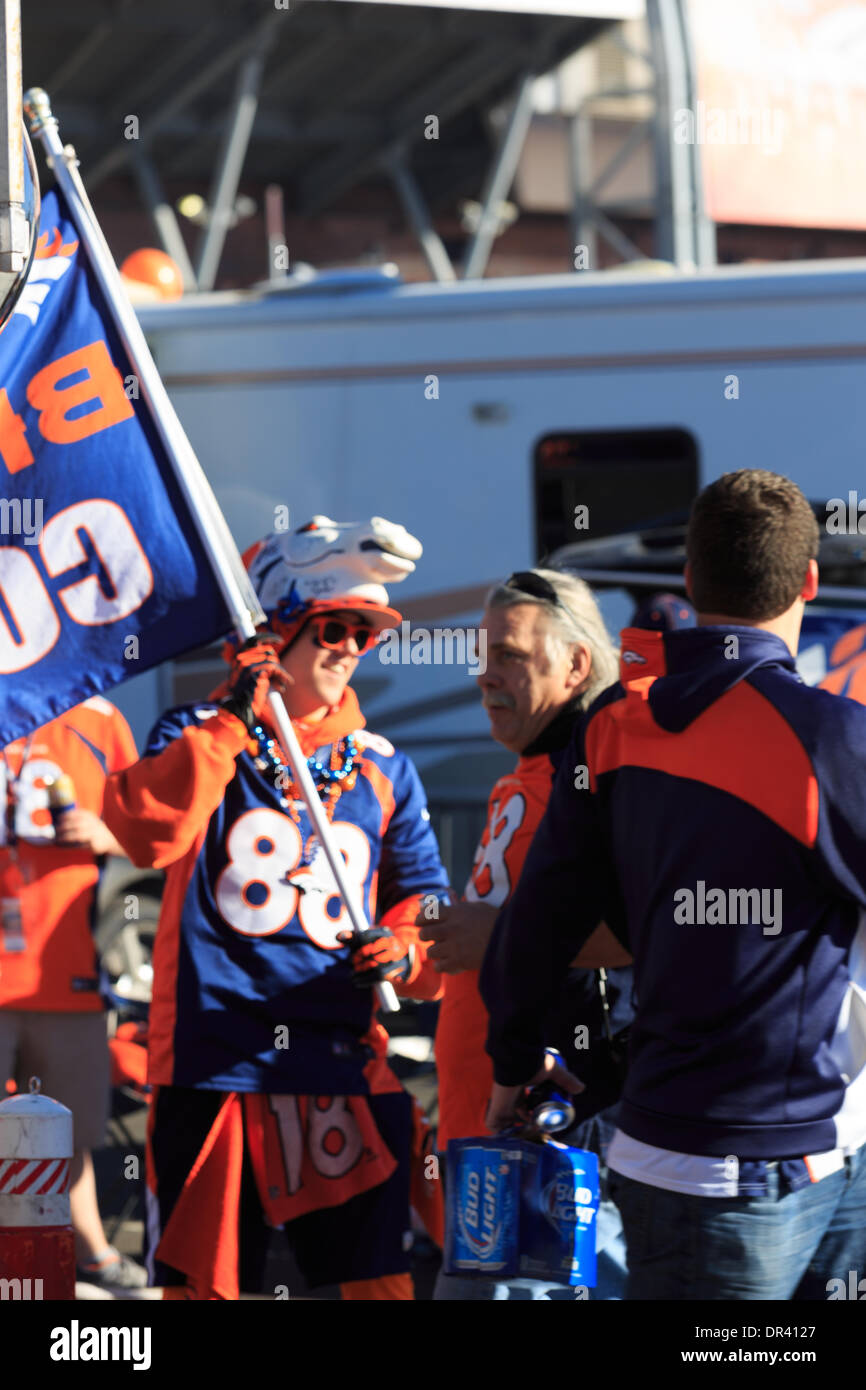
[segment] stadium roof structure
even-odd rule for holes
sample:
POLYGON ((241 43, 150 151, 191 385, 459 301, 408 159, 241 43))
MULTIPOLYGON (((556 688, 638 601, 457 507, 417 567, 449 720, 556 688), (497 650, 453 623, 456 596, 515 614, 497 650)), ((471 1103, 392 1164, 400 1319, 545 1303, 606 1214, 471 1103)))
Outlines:
POLYGON ((24 86, 47 90, 64 140, 75 145, 89 192, 113 175, 131 173, 170 253, 179 256, 185 277, 203 289, 213 286, 226 227, 240 178, 281 184, 294 212, 314 216, 371 176, 390 176, 436 277, 453 279, 453 269, 432 225, 431 212, 460 195, 480 196, 482 216, 469 253, 470 272, 482 273, 494 232, 485 213, 506 197, 531 113, 531 83, 614 22, 643 13, 643 0, 469 0, 432 0, 422 5, 403 0, 84 0, 43 0, 23 7, 24 86), (161 182, 210 183, 210 216, 194 274, 161 182), (492 137, 485 115, 504 100, 512 103, 501 135, 492 137), (436 116, 442 137, 425 139, 425 117, 436 116))

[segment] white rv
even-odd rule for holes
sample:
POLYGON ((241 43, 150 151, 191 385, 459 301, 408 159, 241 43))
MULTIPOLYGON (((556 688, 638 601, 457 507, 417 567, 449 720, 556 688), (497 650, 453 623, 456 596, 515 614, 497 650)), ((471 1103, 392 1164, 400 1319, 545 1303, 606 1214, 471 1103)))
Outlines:
MULTIPOLYGON (((443 284, 403 284, 382 270, 324 274, 241 293, 219 293, 138 311, 169 392, 241 548, 269 530, 287 506, 292 527, 320 512, 343 520, 378 514, 399 521, 422 539, 426 551, 415 575, 393 594, 398 607, 423 630, 471 628, 489 583, 567 543, 683 515, 698 488, 731 467, 763 466, 789 474, 812 499, 843 498, 866 483, 866 262, 730 267, 688 276, 648 270, 443 284)), ((395 739, 418 762, 458 887, 470 860, 480 813, 492 781, 511 760, 489 740, 470 664, 448 664, 443 648, 438 664, 386 663, 378 650, 364 660, 355 683, 371 727, 395 739)), ((142 739, 161 704, 200 695, 220 666, 205 652, 116 692, 142 739)), ((628 618, 629 607, 605 599, 611 627, 628 618)))

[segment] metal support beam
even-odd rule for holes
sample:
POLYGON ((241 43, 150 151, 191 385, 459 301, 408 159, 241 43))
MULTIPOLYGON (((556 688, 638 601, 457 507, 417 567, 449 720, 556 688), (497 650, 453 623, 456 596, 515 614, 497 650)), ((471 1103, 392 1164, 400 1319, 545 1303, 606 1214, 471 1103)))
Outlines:
POLYGON ((271 95, 282 99, 287 91, 299 91, 305 85, 312 86, 327 77, 328 70, 333 64, 335 47, 344 41, 345 20, 338 16, 334 16, 333 27, 329 27, 326 33, 293 52, 289 60, 275 64, 264 79, 261 88, 261 95, 263 99, 271 95))
POLYGON ((396 150, 400 149, 412 138, 422 138, 425 115, 432 112, 437 115, 441 127, 451 114, 462 109, 469 101, 480 98, 497 76, 497 69, 507 71, 513 60, 512 52, 508 47, 497 48, 490 44, 471 49, 445 72, 441 81, 428 91, 422 104, 415 96, 391 117, 394 139, 389 149, 378 152, 365 150, 361 157, 357 148, 350 143, 323 162, 317 159, 308 176, 302 173, 299 190, 299 210, 308 216, 315 215, 349 188, 359 183, 396 150))
MULTIPOLYGON (((285 13, 274 11, 265 15, 249 34, 220 50, 216 58, 158 109, 141 117, 140 125, 143 142, 149 143, 165 124, 209 89, 237 64, 238 58, 254 51, 265 36, 271 34, 277 24, 285 22, 285 13)), ((96 187, 125 163, 130 153, 130 142, 121 139, 90 170, 87 178, 88 190, 92 193, 96 187)))
MULTIPOLYGON (((109 122, 119 123, 122 113, 139 112, 149 107, 151 103, 172 90, 177 80, 191 70, 196 71, 201 63, 205 52, 213 50, 214 28, 206 25, 193 32, 185 42, 179 42, 150 69, 142 73, 140 81, 130 90, 124 93, 124 104, 109 115, 109 122)), ((239 41, 243 36, 241 29, 222 29, 222 44, 227 45, 239 41)))
POLYGON ((715 265, 715 229, 704 211, 699 147, 677 142, 675 113, 683 109, 695 110, 694 66, 685 14, 685 0, 646 0, 651 59, 633 49, 618 35, 615 40, 623 49, 652 64, 652 86, 615 88, 586 95, 570 120, 569 155, 573 201, 572 228, 574 245, 587 246, 589 264, 597 269, 599 233, 624 259, 633 260, 643 254, 601 209, 598 195, 649 134, 654 147, 656 192, 653 203, 655 255, 685 270, 715 265), (589 108, 606 97, 624 97, 652 95, 654 111, 649 122, 637 122, 603 170, 594 176, 591 164, 593 141, 589 108))
MULTIPOLYGON (((710 268, 717 265, 716 225, 707 212, 702 167, 701 147, 696 143, 688 147, 691 157, 691 179, 694 225, 695 257, 698 268, 710 268)), ((677 5, 682 47, 685 59, 689 108, 695 112, 697 99, 697 69, 689 25, 687 0, 677 0, 677 5)))
POLYGON ((532 115, 532 90, 538 74, 528 71, 520 81, 510 113, 500 137, 499 145, 486 177, 480 200, 481 208, 478 223, 467 250, 461 272, 463 279, 483 277, 499 226, 498 209, 510 190, 525 141, 532 115))
MULTIPOLYGON (((260 90, 255 132, 257 140, 266 140, 283 145, 330 145, 352 140, 383 145, 390 141, 393 133, 386 116, 370 114, 353 116, 330 112, 308 117, 301 111, 265 109, 260 90)), ((166 179, 174 168, 184 166, 191 154, 200 158, 201 146, 214 142, 215 126, 213 119, 192 112, 176 115, 161 124, 160 132, 166 146, 160 152, 160 167, 166 179), (178 153, 168 148, 168 141, 182 147, 178 153)), ((74 141, 93 141, 104 133, 104 121, 93 109, 71 104, 64 110, 64 134, 74 141)))
POLYGON ((261 33, 255 49, 244 61, 239 70, 232 111, 224 135, 208 201, 210 217, 199 243, 196 265, 196 276, 200 290, 210 290, 214 285, 226 235, 230 224, 236 195, 258 105, 258 92, 267 55, 273 39, 273 28, 261 33))
POLYGON ((434 280, 441 282, 452 282, 456 280, 456 273, 443 243, 434 227, 423 195, 407 164, 404 154, 395 153, 383 162, 383 166, 391 177, 402 202, 408 221, 418 240, 434 280))
MULTIPOLYGON (((95 26, 50 76, 45 85, 45 89, 53 95, 62 89, 63 85, 83 67, 94 53, 98 51, 115 32, 115 19, 114 15, 95 26)), ((128 8, 130 0, 125 0, 123 8, 128 8)))
POLYGON ((578 107, 570 119, 568 128, 569 148, 569 169, 572 195, 571 228, 572 255, 575 260, 575 269, 581 268, 577 263, 577 247, 586 247, 588 268, 596 271, 599 267, 598 229, 593 216, 593 205, 591 191, 593 184, 593 139, 590 118, 585 100, 578 107))
POLYGON ((185 291, 194 291, 197 287, 196 278, 174 210, 165 197, 157 171, 150 157, 143 151, 137 149, 132 160, 132 167, 144 202, 163 250, 174 259, 180 270, 185 291))
POLYGON ((580 103, 569 122, 569 154, 573 204, 572 217, 573 247, 586 247, 589 268, 599 270, 598 232, 602 231, 605 239, 626 261, 638 258, 643 254, 601 209, 598 202, 598 195, 604 187, 627 162, 633 153, 652 134, 652 123, 648 121, 636 123, 620 146, 601 171, 594 178, 592 161, 593 137, 588 106, 593 101, 612 94, 602 92, 589 97, 580 103))
POLYGON ((651 121, 637 121, 622 143, 595 179, 589 191, 589 197, 597 198, 601 191, 625 165, 639 147, 652 133, 651 121))
MULTIPOLYGON (((632 261, 645 259, 645 254, 600 208, 596 207, 592 212, 593 219, 604 239, 614 248, 624 261, 632 261)), ((598 269, 597 263, 592 267, 598 269)))
POLYGON ((681 143, 675 139, 676 112, 686 109, 694 110, 695 83, 682 0, 647 0, 647 17, 656 74, 655 156, 658 207, 656 221, 656 255, 683 268, 714 264, 714 239, 704 211, 697 144, 681 143))
POLYGON ((618 24, 611 27, 607 35, 611 42, 624 54, 644 62, 651 70, 652 64, 652 57, 649 52, 637 47, 625 38, 622 26, 618 24))
MULTIPOLYGON (((419 98, 412 95, 405 104, 390 114, 394 140, 387 149, 360 153, 350 142, 328 160, 311 162, 309 174, 301 174, 296 209, 307 216, 316 215, 349 188, 361 182, 396 150, 422 137, 425 115, 435 112, 441 126, 455 114, 476 103, 481 103, 513 71, 514 53, 512 46, 488 39, 474 45, 456 61, 442 71, 442 77, 419 98)), ((526 55, 526 66, 536 72, 544 72, 550 67, 565 37, 575 31, 575 20, 569 19, 549 30, 526 55)))

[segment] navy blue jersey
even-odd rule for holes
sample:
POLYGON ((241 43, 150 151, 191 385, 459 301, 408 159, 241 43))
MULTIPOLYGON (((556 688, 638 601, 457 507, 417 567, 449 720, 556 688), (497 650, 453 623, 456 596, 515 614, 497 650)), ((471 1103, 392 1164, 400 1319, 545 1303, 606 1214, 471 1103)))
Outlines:
MULTIPOLYGON (((375 1053, 372 993, 354 986, 349 950, 335 936, 352 926, 302 802, 290 815, 240 722, 213 703, 177 708, 163 717, 152 732, 143 759, 108 788, 106 818, 135 861, 167 868, 167 880, 155 951, 149 1078, 157 1083, 231 1090, 310 1094, 362 1094, 368 1090, 365 1068, 375 1053)), ((447 883, 418 775, 411 761, 384 739, 359 728, 354 735, 360 751, 357 780, 339 796, 333 818, 333 836, 369 920, 413 922, 422 895, 443 893, 447 883)), ((330 744, 315 751, 326 762, 330 744)))

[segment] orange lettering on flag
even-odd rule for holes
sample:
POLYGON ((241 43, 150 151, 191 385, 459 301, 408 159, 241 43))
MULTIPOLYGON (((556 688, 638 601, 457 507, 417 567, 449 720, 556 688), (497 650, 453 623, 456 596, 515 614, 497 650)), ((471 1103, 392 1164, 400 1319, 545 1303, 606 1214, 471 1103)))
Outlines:
POLYGON ((55 227, 52 235, 47 231, 43 232, 38 239, 35 254, 35 259, 46 259, 56 255, 71 257, 78 248, 78 240, 68 243, 62 243, 60 229, 55 227))
POLYGON ((34 457, 26 440, 24 419, 13 411, 5 389, 0 389, 0 456, 10 473, 17 473, 34 462, 34 457))
POLYGON ((105 342, 98 340, 59 358, 38 372, 31 380, 27 389, 28 402, 39 412, 39 429, 44 438, 52 443, 65 444, 76 442, 133 417, 134 410, 124 391, 120 375, 111 360, 105 342), (68 411, 87 402, 99 402, 98 408, 85 415, 68 419, 68 411), (56 383, 83 370, 87 372, 85 379, 61 388, 56 383))

